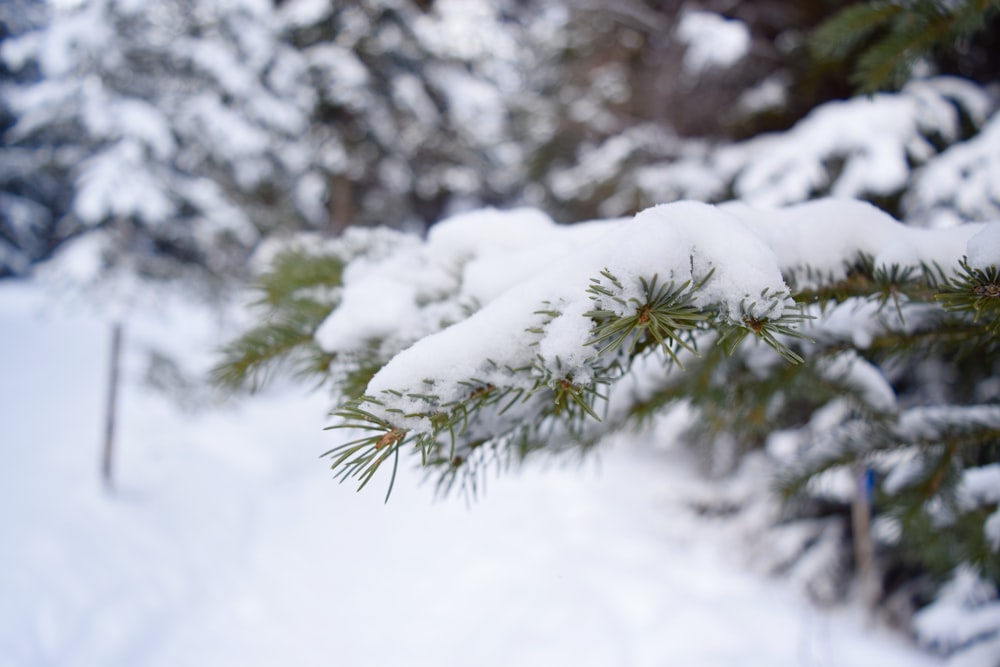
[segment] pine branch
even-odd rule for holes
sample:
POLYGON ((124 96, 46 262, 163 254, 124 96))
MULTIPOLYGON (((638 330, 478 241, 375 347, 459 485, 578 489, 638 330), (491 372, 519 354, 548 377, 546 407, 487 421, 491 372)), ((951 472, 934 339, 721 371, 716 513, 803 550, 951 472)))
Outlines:
POLYGON ((334 477, 342 482, 351 478, 359 479, 358 491, 364 488, 370 481, 383 463, 392 455, 393 466, 386 496, 387 502, 391 494, 398 468, 399 449, 405 443, 414 439, 407 431, 394 427, 386 420, 361 407, 365 400, 355 400, 333 413, 343 421, 330 429, 342 429, 370 433, 344 443, 324 453, 322 457, 332 457, 331 469, 338 470, 334 477))
POLYGON ((628 340, 626 353, 629 357, 647 350, 653 345, 659 346, 673 362, 681 365, 676 351, 682 349, 695 353, 690 332, 699 328, 711 317, 695 304, 697 293, 713 276, 712 270, 694 286, 689 280, 679 285, 671 283, 659 284, 659 276, 654 274, 650 281, 640 277, 640 296, 626 296, 625 286, 606 268, 602 273, 605 280, 593 279, 588 290, 597 308, 584 314, 594 321, 593 335, 588 344, 598 347, 598 354, 602 355, 615 352, 628 340))
POLYGON ((810 43, 814 57, 824 60, 839 60, 846 57, 883 27, 893 18, 905 10, 899 3, 887 1, 854 4, 848 6, 826 21, 812 33, 810 43))
POLYGON ((824 309, 831 304, 842 303, 854 298, 878 298, 883 305, 891 300, 898 311, 901 298, 918 302, 930 300, 940 289, 940 285, 948 280, 941 268, 927 265, 915 266, 903 266, 896 264, 888 266, 875 264, 875 258, 869 254, 861 254, 854 263, 847 266, 844 277, 836 280, 810 275, 806 278, 818 283, 817 287, 793 290, 793 299, 800 304, 818 304, 824 309))
POLYGON ((963 259, 960 263, 960 271, 955 278, 949 281, 937 296, 949 311, 971 313, 973 322, 982 322, 994 336, 1000 334, 1000 269, 995 265, 984 268, 970 266, 967 260, 963 259))
POLYGON ((745 315, 740 323, 733 325, 725 321, 720 324, 721 336, 718 342, 731 354, 749 335, 754 335, 776 351, 786 361, 793 364, 801 364, 804 360, 802 356, 790 348, 782 339, 789 338, 810 341, 811 339, 796 328, 804 321, 812 318, 799 310, 795 312, 785 312, 776 319, 758 317, 751 314, 754 310, 753 304, 744 308, 745 315))
POLYGON ((943 40, 950 24, 946 19, 940 18, 932 23, 917 20, 897 21, 888 35, 866 50, 859 56, 851 80, 860 94, 873 94, 880 91, 898 89, 905 82, 913 64, 936 44, 943 40))
MULTIPOLYGON (((468 483, 481 477, 476 470, 459 470, 477 465, 474 453, 482 448, 519 460, 539 449, 558 450, 565 443, 575 449, 588 448, 613 425, 603 425, 599 407, 608 400, 602 388, 619 380, 636 359, 661 350, 664 360, 681 368, 680 352, 697 357, 696 334, 724 331, 730 337, 716 336, 717 345, 731 354, 740 341, 752 334, 776 350, 785 360, 799 364, 803 359, 783 342, 784 338, 806 338, 794 328, 807 317, 794 310, 769 319, 755 314, 772 312, 789 297, 764 291, 757 300, 742 303, 745 318, 734 324, 714 306, 700 306, 695 301, 714 274, 710 271, 696 283, 660 283, 658 276, 638 279, 635 295, 612 272, 604 270, 601 278, 592 280, 587 292, 596 308, 583 314, 592 324, 587 346, 594 347, 596 356, 580 379, 557 358, 548 360, 537 354, 533 365, 520 368, 492 368, 490 380, 470 380, 465 398, 446 403, 433 393, 388 391, 384 401, 366 396, 350 403, 337 415, 344 419, 344 428, 376 428, 377 434, 350 443, 350 448, 336 454, 334 467, 342 467, 341 478, 360 477, 365 484, 387 457, 377 456, 375 445, 385 438, 412 443, 420 452, 423 465, 441 468, 438 489, 451 489, 460 478, 468 483), (387 405, 402 400, 415 408, 407 412, 387 405)), ((526 332, 543 337, 547 328, 563 314, 549 303, 534 312, 545 319, 526 332)))
POLYGON ((914 475, 906 487, 917 493, 921 503, 954 484, 946 484, 946 476, 955 476, 960 452, 967 461, 971 452, 1000 441, 1000 410, 993 406, 939 406, 933 409, 917 408, 892 418, 853 420, 820 436, 814 455, 782 474, 777 485, 786 497, 801 493, 811 481, 824 472, 860 462, 872 462, 875 455, 911 447, 923 452, 933 462, 926 466, 922 474, 914 475))
POLYGON ((221 349, 221 361, 210 372, 213 383, 231 391, 245 391, 252 393, 258 392, 274 374, 283 368, 290 368, 295 376, 300 378, 314 376, 321 381, 329 371, 329 367, 336 357, 334 353, 326 353, 315 344, 314 336, 316 328, 321 320, 316 310, 305 308, 296 312, 282 313, 271 320, 255 327, 221 349))
POLYGON ((327 254, 317 254, 305 251, 283 251, 275 257, 270 268, 258 278, 254 288, 260 293, 258 303, 277 309, 288 308, 290 303, 302 299, 304 294, 308 296, 309 300, 315 301, 315 288, 331 289, 340 285, 343 268, 343 259, 327 254))
POLYGON ((317 329, 334 308, 336 299, 331 290, 340 285, 343 261, 332 255, 322 255, 301 251, 283 251, 275 257, 270 268, 259 277, 253 287, 258 294, 255 306, 264 313, 262 322, 222 348, 221 359, 209 373, 213 383, 230 391, 258 392, 278 371, 289 370, 296 379, 315 378, 319 385, 328 378, 331 365, 338 355, 323 351, 315 342, 314 337, 317 329))
POLYGON ((962 2, 944 4, 935 0, 916 0, 906 3, 878 0, 846 7, 813 31, 811 43, 814 57, 822 61, 855 60, 851 80, 859 92, 868 94, 896 88, 904 83, 915 62, 936 48, 957 44, 963 39, 983 29, 1000 7, 998 0, 966 0, 962 2))

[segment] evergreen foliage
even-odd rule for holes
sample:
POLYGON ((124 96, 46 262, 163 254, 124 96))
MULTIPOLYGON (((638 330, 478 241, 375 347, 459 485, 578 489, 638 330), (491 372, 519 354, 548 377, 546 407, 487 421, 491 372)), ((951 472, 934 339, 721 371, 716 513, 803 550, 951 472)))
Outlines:
POLYGON ((871 0, 850 5, 828 19, 814 32, 812 44, 814 54, 824 60, 851 60, 853 71, 850 79, 860 93, 897 89, 908 80, 914 64, 937 49, 954 48, 985 27, 1000 7, 996 0, 961 0, 957 2, 942 2, 938 0, 871 0))
POLYGON ((339 286, 342 264, 338 257, 287 252, 276 255, 271 267, 259 277, 256 285, 258 295, 252 304, 261 311, 261 322, 222 349, 223 360, 213 377, 214 383, 231 390, 244 389, 252 393, 260 389, 270 375, 284 365, 293 370, 293 375, 302 379, 314 374, 325 374, 334 356, 322 351, 314 342, 315 331, 337 303, 332 297, 332 289, 339 286))

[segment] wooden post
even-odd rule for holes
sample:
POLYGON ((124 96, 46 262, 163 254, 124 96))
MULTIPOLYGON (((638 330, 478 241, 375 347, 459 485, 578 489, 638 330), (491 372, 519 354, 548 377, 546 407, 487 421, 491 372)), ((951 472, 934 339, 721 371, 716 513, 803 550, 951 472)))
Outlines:
POLYGON ((854 540, 854 551, 858 590, 861 600, 869 612, 874 611, 881 596, 881 585, 876 565, 874 544, 871 531, 871 522, 872 518, 870 472, 864 465, 858 465, 853 469, 855 480, 855 492, 852 504, 852 529, 854 540))
POLYGON ((121 322, 114 322, 112 329, 112 335, 110 361, 110 370, 106 410, 105 437, 101 461, 101 472, 104 485, 109 492, 114 490, 113 475, 114 443, 121 352, 122 347, 123 329, 121 322))

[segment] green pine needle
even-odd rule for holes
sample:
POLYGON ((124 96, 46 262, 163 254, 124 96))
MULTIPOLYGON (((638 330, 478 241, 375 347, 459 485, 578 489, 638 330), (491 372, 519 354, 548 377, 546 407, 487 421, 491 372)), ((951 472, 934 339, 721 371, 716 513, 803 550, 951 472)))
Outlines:
POLYGON ((849 5, 821 25, 811 34, 811 49, 815 58, 826 62, 849 61, 854 69, 850 79, 859 92, 871 94, 879 91, 898 89, 907 79, 915 62, 935 49, 943 47, 950 48, 965 38, 983 29, 1000 7, 998 0, 967 0, 946 4, 936 0, 913 0, 907 3, 885 0, 877 0, 849 5))
POLYGON ((659 284, 659 276, 655 275, 649 280, 640 278, 641 299, 634 297, 625 298, 623 285, 606 270, 602 275, 610 281, 611 288, 598 281, 593 281, 589 291, 598 308, 584 314, 594 321, 591 339, 586 344, 598 347, 598 355, 611 354, 623 347, 630 358, 655 346, 661 348, 673 362, 681 366, 677 351, 683 349, 697 355, 691 334, 709 320, 710 315, 694 304, 697 292, 711 277, 712 271, 695 286, 689 280, 677 286, 674 282, 659 284), (625 315, 601 306, 608 297, 632 311, 625 315))
POLYGON ((983 321, 994 335, 1000 334, 1000 269, 995 265, 984 268, 972 267, 964 258, 960 263, 960 270, 955 277, 946 284, 937 297, 949 311, 965 312, 972 315, 973 323, 983 321))

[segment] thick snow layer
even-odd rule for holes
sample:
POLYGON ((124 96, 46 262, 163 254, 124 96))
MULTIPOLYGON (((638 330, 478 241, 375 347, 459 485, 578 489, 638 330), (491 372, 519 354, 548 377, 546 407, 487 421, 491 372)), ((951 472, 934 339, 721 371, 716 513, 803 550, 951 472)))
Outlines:
MULTIPOLYGON (((377 338, 392 339, 382 352, 397 355, 375 375, 366 393, 387 400, 386 411, 427 412, 423 397, 387 397, 394 392, 434 395, 442 404, 465 398, 469 381, 530 389, 535 379, 509 371, 532 366, 541 357, 546 373, 579 380, 591 377, 598 349, 586 345, 593 322, 583 314, 596 307, 629 316, 644 299, 639 281, 656 277, 659 285, 706 282, 694 293, 694 305, 716 311, 736 324, 749 317, 777 319, 785 312, 788 278, 801 287, 841 278, 862 254, 873 256, 876 266, 956 266, 983 225, 970 224, 942 231, 907 227, 870 204, 856 200, 826 199, 777 209, 758 208, 737 202, 716 206, 687 201, 651 207, 630 219, 594 221, 572 226, 557 225, 542 213, 529 209, 475 211, 448 219, 432 229, 425 241, 397 234, 394 249, 350 260, 344 274, 343 307, 334 311, 320 329, 317 342, 330 352, 361 350, 377 338), (586 289, 607 270, 621 283, 620 300, 592 295, 586 289)), ((901 323, 895 309, 874 301, 848 301, 803 326, 811 336, 852 340, 862 349, 887 330, 919 321, 920 310, 908 307, 906 321, 901 323)), ((829 372, 842 373, 879 409, 894 410, 893 392, 886 381, 866 366, 845 360, 829 372)), ((423 430, 428 423, 414 419, 405 428, 423 430)))
POLYGON ((955 103, 970 104, 978 110, 985 102, 986 95, 961 80, 944 78, 910 82, 900 95, 877 95, 827 103, 816 108, 787 133, 758 137, 733 148, 745 162, 735 184, 737 195, 759 204, 773 205, 805 200, 828 187, 831 195, 841 197, 889 194, 904 189, 910 170, 909 161, 923 162, 933 155, 934 148, 925 135, 938 133, 951 140, 956 139, 961 127, 955 103), (824 161, 841 158, 844 166, 832 184, 824 161))
POLYGON ((737 200, 719 206, 743 220, 765 239, 775 252, 782 268, 786 270, 800 270, 808 267, 825 278, 840 278, 861 253, 872 256, 876 266, 919 266, 921 262, 947 267, 954 266, 966 252, 969 239, 982 230, 982 225, 970 224, 947 230, 930 230, 906 226, 871 204, 858 200, 839 198, 827 198, 784 207, 755 206, 737 200))
POLYGON ((656 451, 626 439, 605 450, 599 465, 514 472, 492 483, 484 499, 470 508, 455 500, 431 504, 428 489, 411 486, 414 475, 401 475, 388 506, 377 492, 356 493, 334 483, 317 454, 331 446, 331 435, 321 430, 325 399, 281 391, 216 410, 184 412, 140 382, 144 348, 162 347, 199 366, 217 338, 208 315, 165 295, 151 295, 126 324, 124 380, 119 408, 114 496, 102 492, 97 476, 109 342, 108 322, 81 310, 77 300, 52 301, 32 286, 0 284, 0 387, 4 460, 0 479, 0 665, 39 666, 310 665, 484 667, 515 665, 761 667, 841 666, 926 667, 942 663, 863 621, 853 610, 822 612, 806 604, 785 582, 746 574, 731 541, 687 505, 695 481, 691 463, 678 451, 656 451))
MULTIPOLYGON (((715 207, 693 202, 680 202, 648 209, 629 221, 609 223, 598 239, 577 248, 567 248, 541 270, 491 301, 487 306, 466 319, 434 335, 422 338, 383 367, 370 382, 367 393, 379 397, 386 391, 425 391, 429 381, 442 402, 457 400, 466 389, 462 382, 475 378, 500 385, 510 381, 508 377, 492 377, 486 362, 500 374, 532 363, 535 352, 525 341, 526 331, 539 325, 537 311, 547 306, 559 312, 576 314, 575 326, 558 326, 543 335, 541 345, 549 359, 561 358, 567 377, 587 376, 587 363, 597 351, 579 345, 589 335, 589 320, 581 314, 595 306, 586 291, 591 280, 609 268, 627 289, 638 295, 639 279, 657 276, 664 283, 698 282, 714 270, 710 281, 699 291, 698 302, 705 307, 717 303, 736 322, 747 315, 780 317, 782 302, 763 298, 761 294, 779 295, 786 290, 772 251, 738 219, 715 207)), ((468 226, 463 233, 458 222, 453 222, 449 233, 459 237, 481 233, 492 236, 506 228, 474 216, 463 219, 468 226)), ((401 398, 406 405, 397 405, 409 413, 422 411, 420 405, 401 398)), ((544 234, 549 225, 540 221, 528 225, 542 228, 536 233, 544 234)), ((603 307, 620 307, 609 300, 603 307)), ((526 226, 523 220, 512 228, 526 226)))

